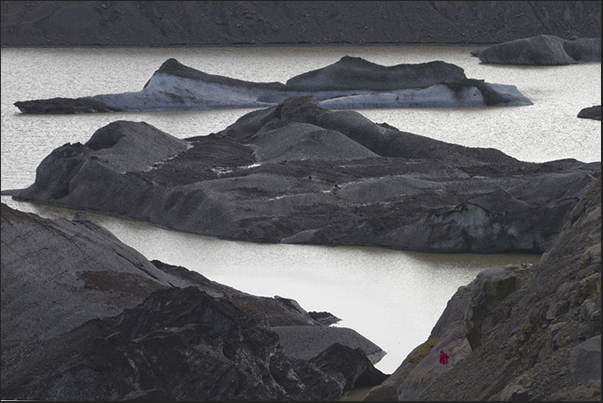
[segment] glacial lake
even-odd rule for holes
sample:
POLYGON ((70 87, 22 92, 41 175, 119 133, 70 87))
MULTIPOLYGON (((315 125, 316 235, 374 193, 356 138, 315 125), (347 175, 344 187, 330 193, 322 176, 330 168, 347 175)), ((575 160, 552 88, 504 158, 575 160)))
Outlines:
MULTIPOLYGON (((258 82, 286 81, 293 76, 332 64, 344 56, 355 56, 386 66, 441 60, 461 66, 468 77, 495 83, 515 85, 535 105, 515 107, 363 109, 357 111, 375 122, 389 124, 401 130, 467 146, 496 148, 520 160, 538 162, 569 158, 587 162, 601 160, 601 122, 575 117, 581 109, 601 103, 601 64, 594 63, 566 66, 537 67, 484 65, 468 53, 477 47, 375 47, 310 47, 143 49, 2 49, 1 114, 1 190, 28 187, 35 179, 36 166, 54 149, 66 143, 86 142, 97 129, 117 120, 144 121, 179 138, 203 135, 222 130, 252 109, 65 115, 21 115, 13 103, 17 101, 139 91, 164 61, 172 57, 184 64, 207 73, 258 82)), ((257 244, 222 240, 162 229, 145 223, 89 214, 94 220, 147 257, 194 270, 213 280, 255 295, 288 297, 297 300, 305 310, 328 311, 342 319, 336 326, 353 328, 388 352, 376 366, 385 373, 392 373, 412 349, 426 340, 450 298, 459 287, 468 284, 481 270, 506 264, 537 263, 538 255, 424 254, 373 248, 257 244)), ((21 202, 2 195, 2 202, 14 208, 47 217, 72 217, 75 211, 21 202)))

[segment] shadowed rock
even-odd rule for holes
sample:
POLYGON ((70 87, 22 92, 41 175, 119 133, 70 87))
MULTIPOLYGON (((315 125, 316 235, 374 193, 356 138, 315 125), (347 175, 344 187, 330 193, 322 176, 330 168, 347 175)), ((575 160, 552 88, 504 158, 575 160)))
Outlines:
POLYGON ((565 65, 583 62, 601 61, 601 38, 580 38, 572 40, 566 40, 553 35, 539 35, 533 37, 515 40, 497 44, 482 50, 471 51, 471 55, 478 57, 482 63, 493 64, 522 65, 565 65))
POLYGON ((2 204, 2 382, 1 399, 68 400, 128 400, 163 397, 173 400, 336 400, 355 385, 375 385, 387 377, 371 365, 385 354, 380 348, 351 329, 323 326, 314 315, 331 324, 339 319, 328 313, 308 313, 295 301, 280 297, 256 297, 210 280, 198 273, 157 261, 150 262, 79 211, 72 221, 65 219, 43 219, 34 214, 23 213, 2 204), (290 326, 303 332, 303 344, 295 333, 282 331, 290 326), (306 343, 314 344, 313 355, 301 357, 306 348, 306 343))
POLYGON ((224 299, 215 299, 195 287, 182 288, 173 288, 154 292, 141 304, 115 317, 93 320, 63 335, 42 341, 27 343, 2 352, 8 356, 3 367, 2 398, 48 400, 123 400, 136 395, 159 391, 175 400, 336 400, 353 387, 358 379, 361 385, 376 385, 386 377, 373 367, 362 351, 335 343, 307 361, 288 358, 282 353, 278 335, 224 299), (22 351, 27 351, 26 357, 16 358, 22 351))
POLYGON ((290 97, 311 95, 321 102, 324 107, 340 109, 412 107, 532 105, 531 101, 521 94, 515 86, 490 83, 465 77, 462 67, 440 61, 417 64, 402 64, 388 67, 369 62, 361 58, 347 56, 332 65, 293 77, 284 84, 276 82, 268 83, 250 82, 202 72, 181 64, 175 59, 168 59, 153 75, 141 91, 118 94, 105 94, 74 99, 62 98, 14 102, 21 112, 37 114, 60 113, 86 113, 116 111, 143 111, 233 108, 260 108, 275 105, 290 97))
POLYGON ((578 117, 580 118, 584 118, 596 120, 601 120, 601 105, 597 105, 590 107, 584 108, 579 112, 578 117))
POLYGON ((35 183, 27 189, 4 192, 13 194, 16 199, 86 210, 151 222, 172 229, 229 239, 263 242, 373 246, 427 252, 473 252, 486 253, 519 252, 541 253, 547 249, 558 234, 569 211, 595 180, 601 164, 566 160, 538 163, 521 162, 493 149, 464 147, 401 131, 386 124, 377 125, 355 111, 331 111, 323 108, 312 97, 290 98, 278 106, 249 113, 220 133, 183 140, 176 140, 144 123, 115 122, 97 131, 89 143, 93 144, 114 132, 125 133, 113 147, 97 150, 81 144, 67 144, 53 151, 39 166, 35 183), (158 153, 146 138, 145 130, 164 137, 158 144, 176 144, 179 153, 166 152, 152 160, 158 153), (147 156, 128 169, 129 155, 147 156))
POLYGON ((384 91, 395 89, 422 88, 446 82, 457 82, 466 79, 463 69, 455 65, 439 61, 417 64, 404 64, 388 67, 369 62, 361 58, 345 57, 338 62, 324 68, 301 74, 288 80, 286 84, 288 88, 298 91, 353 90, 361 90, 384 91))
POLYGON ((481 400, 508 401, 524 400, 537 401, 563 400, 570 401, 599 401, 601 393, 601 190, 599 178, 569 214, 560 236, 537 264, 492 268, 482 272, 469 285, 460 287, 451 299, 427 340, 412 351, 389 378, 371 390, 365 401, 477 401, 481 400), (437 355, 442 348, 451 356, 448 369, 442 373, 437 355))

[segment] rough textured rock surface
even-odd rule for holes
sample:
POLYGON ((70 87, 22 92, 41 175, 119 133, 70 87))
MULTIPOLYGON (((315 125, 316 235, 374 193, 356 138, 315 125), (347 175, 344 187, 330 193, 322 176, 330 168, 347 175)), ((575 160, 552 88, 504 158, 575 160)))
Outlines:
POLYGON ((202 72, 181 64, 175 59, 168 59, 153 75, 141 91, 116 94, 104 94, 79 98, 56 98, 14 102, 21 112, 36 114, 59 113, 87 113, 117 111, 190 110, 228 108, 256 108, 273 106, 293 96, 312 96, 321 102, 324 107, 337 109, 392 107, 509 106, 532 105, 531 101, 519 92, 515 86, 492 83, 466 77, 463 69, 455 65, 441 61, 416 64, 402 64, 391 66, 382 66, 357 57, 345 56, 334 64, 293 77, 284 84, 278 82, 266 83, 251 82, 202 72))
POLYGON ((382 1, 358 1, 354 2, 326 1, 315 2, 301 1, 272 2, 266 1, 204 1, 182 2, 160 1, 147 2, 61 1, 2 1, 1 6, 1 46, 126 47, 171 47, 290 45, 441 44, 493 44, 543 34, 555 35, 567 39, 573 37, 601 37, 601 3, 597 1, 465 1, 443 2, 407 1, 400 2, 382 1))
POLYGON ((524 38, 497 44, 483 50, 471 52, 471 54, 478 57, 482 63, 491 64, 522 65, 565 65, 583 62, 592 62, 601 61, 601 38, 579 38, 571 40, 566 40, 553 35, 539 35, 534 37, 524 38))
POLYGON ((492 268, 481 273, 469 285, 460 287, 451 299, 426 342, 415 348, 392 375, 380 385, 372 389, 365 400, 443 401, 520 400, 542 401, 547 400, 601 400, 601 183, 598 179, 571 212, 563 231, 537 264, 529 266, 492 268), (448 369, 443 372, 438 361, 439 351, 443 349, 451 356, 448 369))
POLYGON ((386 124, 377 125, 355 111, 332 111, 322 108, 312 97, 291 98, 278 106, 249 113, 220 133, 179 140, 144 123, 118 121, 98 130, 87 144, 67 144, 54 150, 38 167, 35 183, 27 189, 4 191, 18 199, 146 221, 177 230, 222 238, 260 242, 371 246, 429 252, 471 252, 488 253, 521 252, 542 253, 552 245, 570 211, 600 174, 600 163, 584 163, 574 160, 563 160, 540 163, 521 162, 497 150, 459 146, 400 131, 386 124), (172 148, 164 151, 162 159, 149 157, 157 154, 153 144, 171 144, 172 148), (134 167, 132 155, 148 156, 134 167), (163 138, 149 142, 154 135, 163 138))
POLYGON ((544 252, 558 235, 569 212, 600 174, 600 164, 566 160, 538 163, 521 162, 494 149, 468 148, 400 131, 386 124, 378 125, 354 111, 331 111, 323 108, 311 97, 291 98, 276 107, 251 112, 220 133, 180 140, 145 123, 118 121, 98 130, 86 144, 67 144, 54 150, 38 167, 35 183, 25 190, 3 191, 18 199, 146 221, 177 230, 230 239, 264 242, 373 246, 428 252, 469 252, 490 253, 513 252, 544 252))
POLYGON ((375 360, 385 354, 376 345, 350 329, 328 327, 315 320, 315 316, 331 323, 338 319, 327 313, 308 313, 294 301, 280 297, 270 298, 253 296, 212 281, 197 273, 156 261, 150 262, 90 220, 85 213, 77 213, 73 220, 59 219, 51 220, 14 210, 2 203, 2 358, 1 399, 68 400, 113 400, 160 397, 172 400, 335 400, 354 386, 377 385, 387 376, 374 368, 368 356, 375 360), (320 345, 312 356, 302 356, 306 348, 296 335, 285 331, 288 326, 302 330, 305 342, 320 345))

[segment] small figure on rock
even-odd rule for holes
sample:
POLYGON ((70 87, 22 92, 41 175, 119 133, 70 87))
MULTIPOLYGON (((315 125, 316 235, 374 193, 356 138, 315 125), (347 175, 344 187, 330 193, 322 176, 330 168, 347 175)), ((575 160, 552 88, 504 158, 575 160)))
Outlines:
POLYGON ((442 350, 441 349, 439 359, 440 363, 442 366, 442 372, 445 372, 448 364, 449 356, 449 355, 442 350))

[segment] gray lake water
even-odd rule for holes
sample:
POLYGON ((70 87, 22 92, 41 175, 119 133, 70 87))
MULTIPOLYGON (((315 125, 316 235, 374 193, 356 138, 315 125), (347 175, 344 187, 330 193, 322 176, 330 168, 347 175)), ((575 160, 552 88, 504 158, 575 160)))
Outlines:
MULTIPOLYGON (((601 64, 595 63, 567 66, 539 67, 483 65, 469 54, 471 47, 292 47, 173 49, 1 49, 1 186, 3 190, 27 187, 35 180, 36 166, 54 149, 66 143, 86 142, 97 129, 115 120, 144 121, 179 138, 208 134, 222 130, 252 109, 237 109, 206 111, 63 115, 21 115, 13 103, 17 101, 139 91, 164 61, 172 56, 184 64, 207 73, 258 82, 287 81, 290 77, 334 63, 344 56, 356 56, 386 66, 442 60, 463 67, 467 76, 489 82, 516 85, 535 105, 516 107, 370 109, 357 110, 376 123, 385 122, 401 130, 467 146, 496 148, 520 160, 538 162, 568 158, 588 162, 601 160, 601 122, 575 117, 581 109, 601 103, 601 64)), ((211 279, 255 295, 280 296, 296 299, 306 310, 329 311, 343 320, 337 326, 353 328, 383 348, 388 353, 376 366, 385 373, 393 372, 413 348, 425 341, 450 298, 459 287, 472 281, 480 270, 499 265, 538 262, 539 255, 515 255, 423 254, 372 248, 256 244, 221 240, 162 229, 143 223, 90 214, 94 220, 150 259, 156 259, 197 271, 211 279)), ((71 217, 75 211, 21 202, 2 196, 2 201, 14 208, 48 217, 71 217)))

